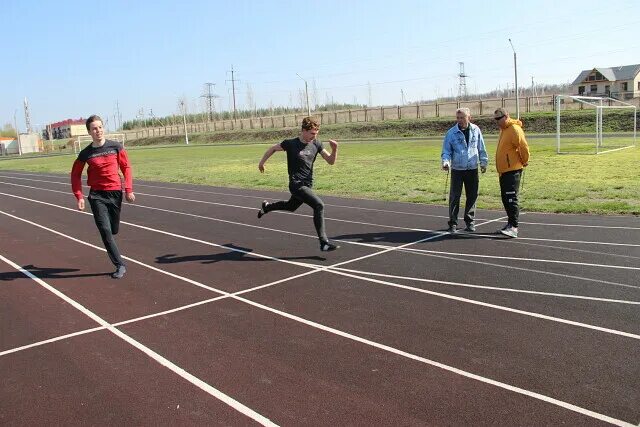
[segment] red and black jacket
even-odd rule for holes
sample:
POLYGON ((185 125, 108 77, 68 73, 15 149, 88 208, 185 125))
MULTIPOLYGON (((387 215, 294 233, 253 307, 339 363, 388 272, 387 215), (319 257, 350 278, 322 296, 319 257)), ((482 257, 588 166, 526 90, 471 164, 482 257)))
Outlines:
POLYGON ((82 190, 82 182, 81 178, 85 163, 88 164, 87 175, 88 175, 87 184, 94 190, 109 191, 122 190, 122 183, 118 169, 120 169, 124 176, 124 188, 126 193, 132 193, 132 175, 128 157, 123 145, 117 141, 107 140, 101 147, 95 148, 90 144, 79 153, 78 158, 74 161, 71 173, 71 179, 72 191, 78 200, 82 199, 83 195, 82 190))

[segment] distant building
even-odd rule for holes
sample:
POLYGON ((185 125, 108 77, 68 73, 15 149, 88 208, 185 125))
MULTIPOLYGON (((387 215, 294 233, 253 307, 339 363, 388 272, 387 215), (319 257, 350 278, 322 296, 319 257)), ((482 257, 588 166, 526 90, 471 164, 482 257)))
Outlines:
POLYGON ((620 99, 626 99, 640 97, 640 64, 630 65, 606 68, 600 67, 582 71, 572 84, 572 93, 584 96, 609 96, 620 99))
POLYGON ((58 139, 71 138, 82 135, 88 135, 85 124, 85 119, 81 118, 79 119, 69 119, 51 124, 52 133, 54 139, 58 139))

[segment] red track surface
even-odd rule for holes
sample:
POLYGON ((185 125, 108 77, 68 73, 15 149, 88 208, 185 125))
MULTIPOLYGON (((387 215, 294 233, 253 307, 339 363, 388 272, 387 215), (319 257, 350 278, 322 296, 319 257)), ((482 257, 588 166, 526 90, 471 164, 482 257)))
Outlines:
POLYGON ((342 240, 340 251, 320 253, 308 209, 302 207, 296 215, 272 212, 259 220, 255 217, 261 200, 283 198, 286 194, 136 181, 136 205, 124 205, 118 244, 128 260, 128 274, 119 282, 108 277, 112 269, 90 215, 75 211, 67 177, 0 172, 0 281, 0 424, 7 425, 246 425, 254 423, 292 425, 596 425, 608 423, 638 425, 640 418, 640 226, 639 218, 522 214, 521 239, 507 240, 492 233, 504 223, 501 212, 480 211, 476 234, 448 236, 434 230, 446 229, 446 208, 325 197, 329 237, 342 240))

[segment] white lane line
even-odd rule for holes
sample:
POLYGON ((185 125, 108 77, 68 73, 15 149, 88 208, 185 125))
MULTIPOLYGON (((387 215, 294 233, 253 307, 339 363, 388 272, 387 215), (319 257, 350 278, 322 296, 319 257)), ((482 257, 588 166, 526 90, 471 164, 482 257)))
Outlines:
MULTIPOLYGON (((314 322, 296 316, 252 301, 233 294, 232 298, 273 313, 334 334, 415 360, 473 379, 560 406, 567 409, 595 418, 607 421, 617 425, 627 426, 628 423, 553 398, 481 376, 419 356, 382 344, 375 342, 314 322)), ((475 303, 493 308, 505 309, 520 314, 525 314, 526 312, 457 297, 433 292, 423 292, 465 302, 475 303)), ((365 277, 361 277, 337 271, 329 271, 335 273, 366 281, 394 286, 400 288, 408 288, 408 287, 365 277)), ((580 327, 580 323, 559 319, 563 322, 580 327)), ((556 319, 549 316, 537 315, 537 317, 552 321, 556 319)), ((606 328, 593 327, 594 329, 605 332, 606 328)), ((278 281, 282 282, 290 280, 290 277, 278 281)), ((351 261, 346 261, 333 266, 349 263, 351 261)), ((227 296, 211 299, 219 300, 227 296)), ((306 274, 314 273, 318 271, 311 271, 306 274)), ((13 217, 20 220, 27 221, 17 217, 13 217)), ((172 312, 180 310, 173 308, 172 312)), ((621 334, 634 335, 622 332, 621 334)), ((361 258, 373 256, 372 254, 361 258)), ((390 248, 389 251, 396 249, 390 248)))
MULTIPOLYGON (((419 255, 454 260, 462 262, 491 266, 498 268, 516 270, 573 279, 622 287, 636 288, 640 287, 622 283, 584 277, 522 267, 510 266, 482 261, 483 262, 441 255, 420 253, 421 249, 407 248, 402 248, 398 252, 407 252, 419 255)), ((226 223, 282 233, 291 235, 295 235, 308 238, 317 239, 317 236, 293 232, 231 221, 210 217, 177 211, 141 205, 138 203, 130 206, 141 208, 148 209, 197 218, 226 223)), ((385 249, 391 247, 384 245, 358 242, 336 239, 338 241, 348 244, 381 249, 385 249)), ((67 194, 67 192, 21 185, 20 184, 8 183, 15 186, 36 189, 48 192, 54 192, 63 194, 67 194)), ((53 206, 72 211, 77 212, 77 210, 56 205, 51 205, 53 206)), ((492 222, 499 221, 503 218, 499 218, 482 224, 483 225, 492 222)), ((234 248, 226 248, 243 253, 245 253, 234 248)), ((510 240, 511 245, 519 242, 510 240)), ((440 235, 447 234, 442 232, 436 232, 440 235)))
POLYGON ((246 416, 263 425, 268 426, 277 426, 267 418, 215 388, 185 370, 138 341, 122 332, 102 318, 67 296, 20 266, 0 254, 0 259, 36 282, 46 289, 90 318, 118 337, 147 355, 161 365, 167 368, 187 381, 246 416))
POLYGON ((541 394, 475 374, 429 359, 410 353, 379 343, 330 327, 269 307, 241 297, 233 297, 236 299, 256 307, 290 319, 329 333, 379 349, 439 368, 452 373, 472 379, 542 401, 600 420, 619 426, 633 427, 633 424, 602 414, 541 394))
POLYGON ((545 315, 540 313, 532 312, 480 301, 428 290, 381 280, 359 276, 355 274, 347 273, 338 269, 333 269, 332 273, 360 280, 379 284, 392 287, 435 296, 457 301, 513 313, 536 318, 574 326, 629 338, 640 340, 640 335, 612 329, 552 316, 545 315))
POLYGON ((498 268, 528 272, 563 278, 573 279, 601 284, 606 284, 616 286, 636 289, 640 289, 640 286, 632 285, 628 284, 597 279, 560 273, 551 272, 543 270, 498 264, 485 261, 479 261, 470 259, 466 259, 447 256, 442 255, 426 254, 418 252, 412 248, 407 248, 400 251, 403 252, 421 256, 432 257, 467 263, 478 264, 484 266, 489 266, 498 268))
MULTIPOLYGON (((397 247, 393 247, 328 266, 319 267, 309 264, 286 261, 261 255, 254 252, 238 251, 249 255, 265 257, 275 261, 284 262, 315 270, 280 280, 280 283, 302 276, 322 271, 356 278, 360 280, 397 287, 409 290, 410 288, 420 293, 425 293, 445 298, 483 306, 490 308, 517 313, 522 315, 552 320, 602 332, 638 339, 640 336, 626 332, 568 320, 527 311, 513 309, 509 307, 485 303, 481 301, 463 298, 447 294, 428 291, 366 277, 360 277, 336 270, 337 267, 389 252, 401 249, 408 246, 433 239, 439 236, 432 236, 424 239, 397 247)), ((146 230, 215 247, 224 247, 217 244, 165 231, 122 221, 121 223, 146 230)), ((2 211, 0 213, 44 229, 51 230, 46 227, 2 211)), ((188 282, 228 296, 229 294, 223 291, 209 287, 198 282, 187 279, 188 282)), ((126 259, 164 274, 162 270, 127 257, 126 259)), ((35 202, 77 212, 72 209, 51 204, 45 202, 35 201, 35 202)), ((181 276, 166 272, 171 276, 180 279, 181 276)), ((71 239, 93 247, 97 247, 72 238, 71 239)), ((62 236, 67 236, 62 233, 53 231, 62 236)), ((26 199, 19 196, 15 197, 26 199)))
MULTIPOLYGON (((517 240, 522 241, 565 243, 588 245, 611 246, 638 248, 640 244, 632 243, 622 243, 578 240, 552 239, 529 237, 520 236, 517 240)), ((338 218, 324 217, 328 221, 341 222, 351 224, 357 224, 371 227, 423 232, 428 233, 442 233, 442 231, 422 228, 415 228, 342 219, 338 218)), ((188 202, 219 206, 237 209, 245 209, 257 211, 258 207, 251 207, 201 200, 178 197, 136 192, 136 194, 152 197, 177 200, 188 202)), ((66 192, 0 181, 0 183, 17 186, 67 194, 66 192)), ((70 184, 35 179, 8 177, 14 179, 20 179, 30 181, 35 181, 68 186, 70 184)), ((284 212, 274 212, 285 215, 290 215, 307 218, 311 218, 311 215, 292 212, 284 212)), ((492 234, 474 233, 473 238, 482 238, 495 239, 496 235, 492 234)), ((223 220, 214 218, 199 216, 202 218, 207 218, 216 221, 226 222, 223 220)), ((186 215, 195 215, 187 213, 167 210, 169 212, 180 213, 186 215)), ((488 223, 497 221, 500 219, 492 219, 484 223, 488 223)), ((230 221, 225 221, 234 224, 243 224, 230 221)), ((518 243, 515 241, 507 240, 510 243, 518 243)), ((614 254, 605 254, 609 256, 618 256, 614 254)), ((339 241, 348 242, 345 239, 339 241)), ((566 248, 568 251, 572 248, 566 248)))
MULTIPOLYGON (((535 222, 519 221, 519 223, 527 225, 536 225, 547 226, 562 227, 585 228, 610 229, 635 230, 640 230, 640 227, 626 226, 613 226, 595 225, 573 224, 551 223, 543 223, 535 222)), ((630 216, 629 218, 631 219, 634 217, 630 216)))
POLYGON ((77 336, 98 331, 106 329, 104 326, 100 326, 71 333, 40 341, 2 351, 0 351, 0 357, 9 354, 48 344, 77 336))
POLYGON ((620 265, 588 263, 583 262, 567 261, 549 259, 535 258, 514 257, 490 255, 450 252, 421 249, 412 248, 411 252, 440 255, 455 256, 466 258, 498 259, 505 260, 509 260, 527 262, 557 264, 574 265, 588 267, 594 267, 627 270, 640 270, 640 267, 624 266, 620 265))
MULTIPOLYGON (((442 251, 436 251, 412 248, 411 251, 419 252, 427 254, 454 256, 459 256, 465 258, 478 258, 508 260, 522 261, 542 263, 563 264, 616 269, 631 270, 640 270, 640 267, 623 266, 612 264, 601 264, 545 259, 501 256, 450 252, 442 251)), ((231 223, 231 221, 221 220, 215 218, 182 212, 174 211, 137 204, 133 204, 130 206, 162 211, 227 223, 231 223)), ((427 230, 412 229, 412 231, 428 232, 435 233, 429 240, 448 234, 446 232, 427 230)), ((14 186, 30 188, 48 192, 64 193, 57 190, 43 189, 19 184, 7 183, 14 186)), ((377 247, 377 246, 364 243, 339 240, 342 242, 366 246, 377 247)), ((255 228, 262 228, 262 227, 240 223, 233 224, 255 228)), ((23 197, 6 193, 0 193, 2 195, 19 198, 23 197)), ((46 202, 37 201, 29 198, 23 198, 26 200, 47 204, 46 202)), ((236 249, 224 247, 239 252, 245 252, 236 249)), ((500 219, 496 219, 484 223, 494 222, 500 219)), ((70 210, 74 211, 74 209, 68 208, 63 208, 70 210)), ((51 206, 60 207, 57 205, 51 204, 51 206)), ((403 247, 396 247, 397 250, 403 247)), ((125 225, 130 223, 123 222, 125 225)), ((371 226, 376 224, 367 224, 371 226)))
MULTIPOLYGON (((188 202, 219 206, 229 208, 250 210, 256 212, 260 209, 257 207, 250 207, 214 202, 168 196, 157 195, 145 193, 136 192, 135 195, 142 195, 152 197, 170 199, 188 202)), ((403 230, 407 230, 423 232, 440 232, 435 230, 411 228, 391 225, 363 222, 359 221, 347 220, 337 218, 325 217, 325 220, 362 225, 378 228, 385 228, 403 230)), ((54 192, 64 194, 69 194, 69 192, 35 187, 8 182, 0 181, 0 183, 21 187, 37 189, 43 191, 54 192)), ((312 215, 282 211, 278 211, 277 214, 289 215, 307 218, 312 218, 312 215)), ((29 181, 39 181, 49 183, 49 181, 37 180, 29 179, 29 181)), ((219 219, 208 218, 213 220, 224 221, 219 219)), ((62 185, 67 185, 69 184, 55 183, 62 185)), ((227 221, 225 222, 235 223, 231 221, 227 221)), ((160 210, 162 208, 155 208, 160 210)), ((14 178, 18 179, 22 178, 14 178)))
MULTIPOLYGON (((639 288, 640 287, 627 284, 584 277, 551 272, 521 267, 509 266, 482 261, 477 261, 440 255, 428 254, 417 252, 420 249, 406 248, 400 248, 398 252, 407 252, 419 255, 454 260, 462 262, 491 266, 505 269, 505 268, 554 276, 598 283, 607 284, 620 287, 639 288)), ((132 206, 173 213, 213 220, 215 221, 228 222, 224 220, 185 213, 158 208, 148 207, 138 204, 132 206)), ((308 235, 263 227, 248 225, 246 226, 262 229, 307 237, 315 239, 317 237, 308 235)), ((389 246, 355 242, 343 241, 347 243, 380 249, 385 249, 390 248, 389 246)), ((58 205, 48 204, 52 206, 71 211, 78 212, 77 210, 60 206, 58 205)), ((221 246, 227 249, 246 254, 251 254, 244 251, 233 248, 221 246)), ((310 268, 314 268, 315 264, 297 263, 310 268)), ((43 190, 46 191, 64 193, 56 190, 43 190)), ((49 204, 47 202, 36 201, 39 203, 49 204)), ((21 186, 18 183, 13 185, 21 186)), ((14 196, 10 196, 21 198, 20 196, 14 196)), ((37 187, 28 187, 32 189, 37 187)), ((498 221, 501 219, 497 219, 493 221, 498 221)), ((241 223, 239 225, 246 225, 241 223)))
MULTIPOLYGON (((640 227, 617 226, 595 225, 575 224, 553 223, 547 223, 520 221, 520 224, 565 227, 588 228, 615 229, 632 230, 640 230, 640 227)), ((198 190, 180 188, 145 184, 135 184, 137 185, 152 188, 164 189, 181 192, 190 192, 206 194, 224 195, 245 198, 264 199, 264 196, 255 196, 198 190)), ((448 218, 447 216, 439 215, 415 213, 409 212, 351 206, 344 205, 326 204, 328 206, 332 206, 351 209, 366 210, 381 212, 440 218, 448 218)), ((54 178, 59 179, 63 179, 58 175, 53 175, 29 173, 11 172, 11 174, 23 176, 33 176, 54 178)), ((58 184, 69 185, 69 182, 41 181, 58 184)), ((10 175, 0 175, 0 178, 4 176, 15 179, 27 179, 17 177, 10 175)), ((526 212, 521 213, 526 215, 526 212)), ((626 218, 626 216, 619 216, 626 218)))
MULTIPOLYGON (((614 303, 633 305, 640 305, 640 301, 614 299, 571 294, 557 293, 538 291, 533 291, 513 288, 509 288, 481 285, 476 285, 457 282, 446 281, 416 277, 386 274, 338 267, 332 267, 332 269, 354 274, 366 276, 371 276, 387 278, 438 284, 457 287, 464 287, 476 289, 492 290, 504 292, 519 293, 536 295, 557 297, 571 299, 578 299, 614 303)), ((411 289, 419 290, 421 288, 409 287, 411 289)))
MULTIPOLYGON (((597 419, 621 426, 628 426, 632 424, 548 396, 475 374, 389 346, 376 342, 281 311, 235 295, 232 298, 255 307, 312 327, 335 335, 432 366, 471 379, 539 400, 597 419)), ((274 425, 271 421, 204 382, 123 333, 76 302, 34 276, 29 272, 0 255, 0 259, 32 278, 49 290, 84 313, 115 334, 176 373, 210 394, 264 425, 274 425)), ((140 319, 120 322, 119 325, 135 322, 140 319)), ((205 301, 209 302, 226 298, 222 296, 205 301)), ((200 302, 188 306, 200 305, 206 302, 200 302)), ((161 314, 142 317, 144 318, 154 317, 161 314)), ((359 279, 363 279, 353 275, 347 275, 359 279)), ((174 312, 179 310, 174 309, 167 312, 174 312)))
MULTIPOLYGON (((183 188, 171 187, 156 185, 144 184, 136 182, 136 187, 145 187, 169 190, 180 192, 189 192, 203 194, 219 195, 254 199, 261 201, 268 197, 264 196, 255 196, 243 194, 229 193, 212 191, 196 190, 183 188)), ((325 203, 325 206, 337 207, 341 208, 359 210, 407 215, 438 218, 448 218, 447 216, 441 215, 427 214, 411 212, 371 208, 325 203)), ((61 178, 60 176, 37 174, 19 174, 17 175, 47 177, 52 178, 61 178)), ((28 179, 26 178, 21 178, 9 175, 0 175, 0 177, 4 177, 16 179, 28 179)), ((58 184, 69 185, 68 181, 64 183, 51 181, 43 181, 58 184)), ((289 197, 284 194, 283 192, 283 197, 289 197)))

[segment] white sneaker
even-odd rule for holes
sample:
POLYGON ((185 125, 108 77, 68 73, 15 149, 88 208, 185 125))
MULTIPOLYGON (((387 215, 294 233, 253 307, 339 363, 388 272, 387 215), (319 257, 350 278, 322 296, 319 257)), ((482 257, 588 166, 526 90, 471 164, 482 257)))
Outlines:
POLYGON ((518 229, 517 227, 513 227, 510 225, 505 228, 499 231, 504 235, 513 238, 517 238, 518 234, 518 229))

